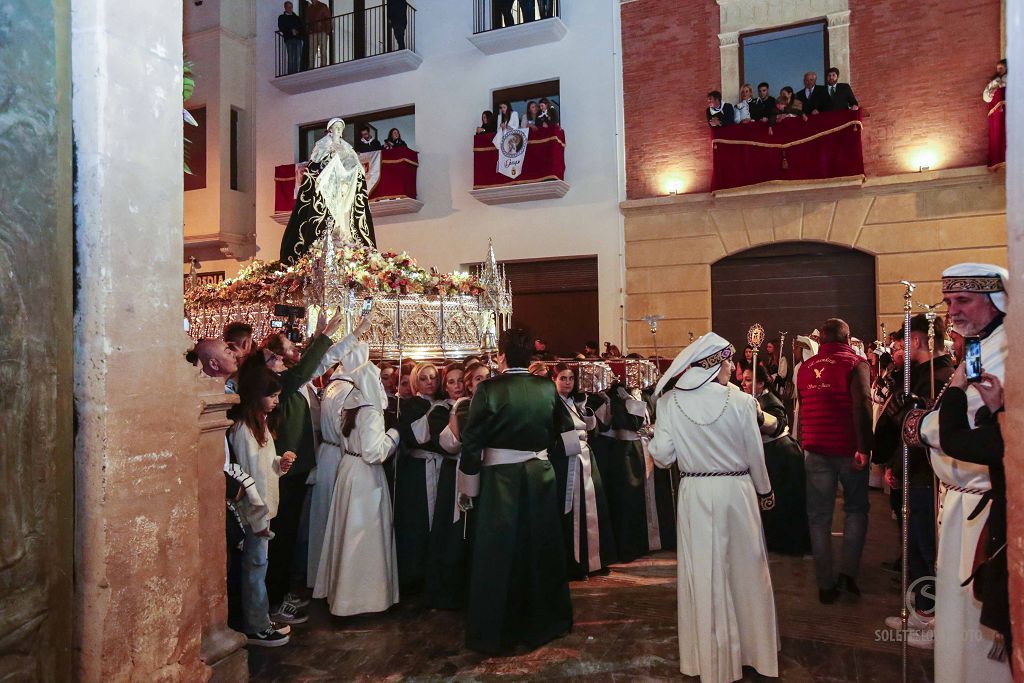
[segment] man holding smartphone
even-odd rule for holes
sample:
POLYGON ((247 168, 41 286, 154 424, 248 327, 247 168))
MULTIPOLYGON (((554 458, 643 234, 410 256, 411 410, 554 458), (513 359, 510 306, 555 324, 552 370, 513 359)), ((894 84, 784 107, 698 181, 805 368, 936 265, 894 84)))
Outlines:
MULTIPOLYGON (((911 409, 903 422, 903 437, 908 446, 926 446, 931 467, 940 481, 943 493, 939 516, 940 524, 937 565, 935 635, 935 682, 940 683, 981 679, 989 683, 1010 682, 1011 674, 1006 657, 989 656, 1002 650, 997 647, 996 633, 980 624, 980 604, 974 597, 970 585, 963 585, 973 569, 975 553, 989 514, 988 495, 992 487, 989 468, 985 465, 956 460, 943 452, 940 443, 939 406, 943 397, 932 410, 911 409)), ((978 337, 980 341, 980 362, 986 373, 1003 381, 1007 354, 1007 337, 1002 323, 1007 309, 1006 283, 1009 271, 1001 267, 989 264, 964 263, 948 268, 942 275, 942 289, 952 327, 965 338, 978 337)), ((968 417, 972 428, 984 401, 976 386, 969 384, 966 389, 968 417)))

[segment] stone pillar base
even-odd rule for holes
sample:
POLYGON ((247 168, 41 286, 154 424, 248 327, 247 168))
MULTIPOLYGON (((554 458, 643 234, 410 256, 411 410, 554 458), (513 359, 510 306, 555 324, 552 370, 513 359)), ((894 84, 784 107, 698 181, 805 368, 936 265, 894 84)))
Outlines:
POLYGON ((244 648, 246 639, 244 635, 235 631, 225 625, 221 625, 216 627, 205 629, 200 648, 200 658, 213 671, 209 683, 237 683, 249 680, 247 652, 244 648))

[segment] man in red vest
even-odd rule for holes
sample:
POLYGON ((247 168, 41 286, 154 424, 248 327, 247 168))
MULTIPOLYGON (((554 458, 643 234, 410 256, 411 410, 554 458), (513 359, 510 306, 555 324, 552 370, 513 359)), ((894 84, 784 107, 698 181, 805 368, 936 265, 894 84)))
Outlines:
POLYGON ((873 439, 869 364, 849 345, 850 329, 845 321, 833 318, 826 321, 820 332, 821 343, 817 354, 801 365, 796 381, 801 407, 801 444, 806 454, 807 507, 820 601, 825 604, 835 602, 841 589, 855 597, 861 595, 856 580, 867 530, 869 504, 868 497, 869 462, 873 439), (842 554, 838 578, 833 573, 831 535, 837 483, 842 484, 845 516, 842 554))

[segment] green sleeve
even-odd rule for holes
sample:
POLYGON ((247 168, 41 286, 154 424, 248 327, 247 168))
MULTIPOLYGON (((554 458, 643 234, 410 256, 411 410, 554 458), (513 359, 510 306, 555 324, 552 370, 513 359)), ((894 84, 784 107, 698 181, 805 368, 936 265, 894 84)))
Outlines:
POLYGON ((320 334, 312 340, 308 347, 296 364, 281 374, 280 379, 282 386, 282 398, 297 391, 312 378, 314 373, 319 365, 320 361, 330 348, 332 344, 331 338, 324 334, 320 334))
POLYGON ((480 472, 482 461, 482 451, 490 439, 490 428, 493 423, 493 411, 488 398, 488 384, 484 382, 478 385, 470 405, 469 412, 465 429, 462 433, 462 446, 460 468, 466 475, 474 475, 480 472))

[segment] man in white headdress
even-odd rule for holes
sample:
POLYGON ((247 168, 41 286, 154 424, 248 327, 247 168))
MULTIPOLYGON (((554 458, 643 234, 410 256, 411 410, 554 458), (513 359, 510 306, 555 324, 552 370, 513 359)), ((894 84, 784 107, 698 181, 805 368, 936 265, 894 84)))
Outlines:
POLYGON ((678 556, 678 635, 681 673, 700 676, 703 683, 727 683, 743 678, 743 666, 751 666, 764 676, 777 677, 779 642, 773 595, 759 510, 773 507, 774 499, 764 460, 759 429, 767 418, 754 398, 728 382, 734 369, 735 348, 715 333, 707 333, 683 350, 657 384, 657 421, 648 450, 659 467, 666 468, 677 462, 682 477, 678 490, 677 552, 678 556))
POLYGON ((794 370, 790 380, 793 384, 793 425, 792 434, 798 441, 801 435, 799 395, 795 388, 796 379, 803 363, 818 354, 819 345, 819 332, 816 328, 810 335, 799 335, 795 338, 794 351, 794 370))
MULTIPOLYGON (((940 481, 942 500, 939 513, 939 540, 937 566, 935 631, 935 683, 950 683, 966 681, 1010 682, 1011 672, 1002 649, 997 646, 997 633, 980 624, 981 604, 974 597, 971 586, 961 585, 972 574, 975 555, 989 514, 990 503, 985 495, 992 488, 988 466, 953 459, 942 451, 941 445, 938 404, 931 410, 911 409, 903 423, 903 436, 908 445, 927 447, 930 464, 940 481)), ((942 275, 943 301, 948 307, 950 321, 957 332, 966 337, 976 336, 981 338, 981 361, 985 372, 1003 381, 1007 354, 1007 340, 1003 320, 1007 307, 1006 283, 1009 277, 1007 269, 989 264, 964 263, 947 268, 942 275)), ((968 402, 967 411, 971 427, 975 427, 975 416, 984 403, 976 387, 968 385, 966 392, 968 402)))
POLYGON ((282 240, 280 258, 283 262, 294 262, 307 252, 315 241, 326 233, 331 235, 337 248, 346 243, 375 247, 375 237, 369 208, 365 172, 359 157, 351 145, 343 139, 345 123, 340 117, 328 121, 326 133, 314 146, 302 178, 294 208, 282 240))

